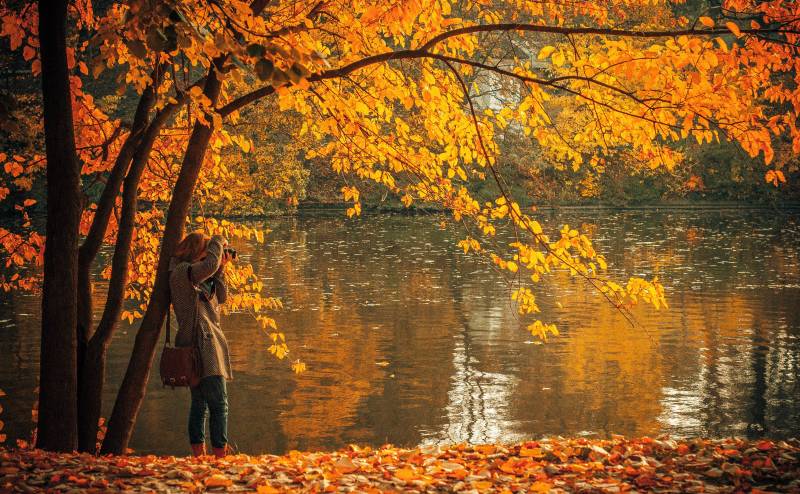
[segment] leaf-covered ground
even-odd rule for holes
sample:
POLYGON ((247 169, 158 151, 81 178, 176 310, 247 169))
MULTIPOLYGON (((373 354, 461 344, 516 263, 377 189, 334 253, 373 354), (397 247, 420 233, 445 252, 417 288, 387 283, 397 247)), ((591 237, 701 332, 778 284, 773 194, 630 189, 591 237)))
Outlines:
POLYGON ((338 452, 292 453, 282 456, 266 455, 260 456, 234 455, 224 459, 144 456, 106 457, 72 454, 53 454, 36 450, 0 451, 0 492, 170 492, 237 491, 267 493, 290 491, 303 492, 628 492, 800 492, 800 441, 747 441, 739 439, 678 441, 644 438, 629 440, 618 438, 610 440, 558 439, 527 442, 513 445, 457 445, 450 447, 426 446, 413 449, 384 448, 378 449, 352 447, 338 452))

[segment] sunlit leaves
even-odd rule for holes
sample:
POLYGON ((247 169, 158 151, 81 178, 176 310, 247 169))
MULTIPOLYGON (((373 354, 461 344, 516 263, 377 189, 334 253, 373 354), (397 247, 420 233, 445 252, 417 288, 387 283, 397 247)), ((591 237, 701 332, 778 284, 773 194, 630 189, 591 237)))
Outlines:
POLYGON ((528 326, 527 329, 532 335, 541 339, 546 341, 549 335, 558 336, 559 332, 555 325, 556 324, 546 324, 539 320, 538 320, 528 326))
MULTIPOLYGON (((283 333, 271 333, 270 337, 273 343, 269 346, 268 351, 279 359, 284 359, 288 355, 289 351, 288 347, 285 342, 285 337, 283 333)), ((293 370, 297 371, 300 367, 293 364, 293 370)))
POLYGON ((548 58, 556 49, 557 48, 551 45, 549 45, 544 47, 539 51, 537 58, 540 60, 543 60, 548 58))
POLYGON ((765 179, 767 183, 772 183, 776 187, 778 187, 779 183, 785 183, 786 179, 784 173, 780 170, 768 170, 765 175, 765 179))
MULTIPOLYGON (((179 110, 158 137, 139 188, 139 200, 153 209, 139 211, 127 295, 141 304, 148 300, 163 222, 163 205, 170 200, 192 124, 201 122, 213 131, 194 196, 201 215, 187 226, 237 239, 265 240, 263 230, 212 217, 219 214, 263 212, 263 204, 277 199, 296 206, 310 167, 328 167, 340 176, 347 217, 362 213, 361 183, 370 182, 408 206, 441 206, 469 231, 457 248, 484 257, 519 283, 537 283, 554 270, 565 272, 594 286, 621 308, 640 301, 664 307, 663 290, 657 282, 632 281, 623 286, 603 277, 606 263, 582 228, 544 226, 504 189, 477 199, 477 184, 503 188, 502 173, 508 157, 500 154, 501 144, 515 132, 539 146, 539 159, 583 175, 577 182, 584 196, 594 196, 609 159, 621 162, 626 169, 676 171, 685 159, 676 144, 688 139, 703 145, 728 139, 768 164, 775 159, 774 140, 789 139, 796 154, 800 148, 796 119, 800 93, 791 81, 798 59, 790 44, 776 44, 743 32, 743 18, 761 17, 766 25, 778 19, 797 19, 796 3, 735 1, 726 32, 700 11, 696 30, 689 17, 677 16, 668 2, 641 0, 617 2, 391 2, 267 2, 264 12, 254 14, 246 1, 147 2, 139 0, 112 5, 99 16, 76 4, 72 14, 92 39, 69 50, 77 139, 85 174, 93 178, 105 175, 128 131, 82 88, 85 73, 113 81, 120 95, 155 89, 155 110, 181 103, 179 110), (529 21, 531 26, 617 28, 631 31, 693 29, 685 35, 663 37, 572 35, 501 30, 447 37, 414 54, 404 50, 418 50, 443 33, 466 26, 529 21), (258 111, 225 113, 219 109, 258 87, 269 97, 269 118, 250 123, 258 111), (200 76, 209 70, 222 84, 219 102, 212 105, 200 76), (496 245, 498 233, 512 231, 517 239, 510 246, 496 245), (794 109, 770 117, 767 103, 794 109), (273 144, 283 134, 289 135, 290 145, 273 144)), ((229 309, 253 311, 267 332, 275 332, 274 321, 260 312, 276 306, 247 264, 227 268, 234 289, 229 309)), ((37 74, 36 15, 19 17, 3 9, 1 34, 37 74)), ((41 169, 41 156, 4 156, 0 200, 28 190, 41 169)), ((6 250, 37 243, 27 230, 3 241, 6 250)), ((764 178, 775 185, 786 181, 780 162, 764 178)), ((12 266, 36 259, 35 246, 25 254, 11 253, 12 266)), ((16 196, 21 217, 37 205, 16 196)), ((86 232, 95 208, 89 203, 83 217, 82 232, 86 232)), ((114 240, 116 223, 112 220, 105 241, 114 240)), ((533 334, 553 334, 546 325, 532 329, 533 334)), ((526 312, 533 306, 518 292, 526 312)), ((274 354, 286 355, 275 340, 274 354)))
POLYGON ((730 21, 725 23, 725 26, 737 37, 741 37, 742 35, 741 31, 739 27, 736 23, 730 21))
POLYGON ((713 28, 715 25, 715 21, 711 18, 707 16, 700 16, 698 20, 705 26, 709 28, 713 28))
POLYGON ((612 435, 612 439, 546 439, 508 444, 475 444, 427 445, 406 449, 386 445, 378 448, 353 444, 338 451, 292 451, 283 455, 230 455, 222 459, 162 456, 82 456, 72 453, 47 453, 37 449, 24 449, 5 452, 1 473, 12 479, 9 485, 58 484, 68 490, 95 489, 140 490, 143 480, 177 490, 191 492, 240 489, 261 494, 273 494, 289 491, 352 491, 370 493, 413 490, 428 492, 453 492, 464 491, 502 493, 512 492, 545 493, 555 491, 662 491, 679 492, 727 490, 777 491, 775 478, 794 479, 799 474, 796 458, 800 450, 793 441, 726 439, 711 440, 695 439, 681 441, 645 437, 630 439, 612 435))

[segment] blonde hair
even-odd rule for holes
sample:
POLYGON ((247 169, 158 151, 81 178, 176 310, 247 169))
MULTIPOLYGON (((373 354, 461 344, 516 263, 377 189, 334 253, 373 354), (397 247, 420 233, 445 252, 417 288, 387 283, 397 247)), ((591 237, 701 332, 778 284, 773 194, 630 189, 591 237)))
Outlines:
POLYGON ((193 262, 204 252, 210 239, 207 235, 200 231, 196 231, 186 235, 177 246, 175 252, 174 257, 179 261, 193 262))

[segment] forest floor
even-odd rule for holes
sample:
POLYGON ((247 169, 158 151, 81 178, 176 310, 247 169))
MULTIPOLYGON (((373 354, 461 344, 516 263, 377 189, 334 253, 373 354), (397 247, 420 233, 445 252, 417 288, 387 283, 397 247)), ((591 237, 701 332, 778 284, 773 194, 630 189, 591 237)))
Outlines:
POLYGON ((631 439, 616 437, 609 440, 568 439, 558 438, 507 445, 485 445, 423 446, 413 449, 352 447, 336 452, 291 452, 285 455, 233 455, 222 459, 204 458, 141 456, 98 457, 85 454, 58 454, 32 450, 0 450, 0 492, 190 492, 223 491, 268 493, 283 492, 558 492, 800 492, 800 441, 748 441, 740 439, 711 440, 631 439))

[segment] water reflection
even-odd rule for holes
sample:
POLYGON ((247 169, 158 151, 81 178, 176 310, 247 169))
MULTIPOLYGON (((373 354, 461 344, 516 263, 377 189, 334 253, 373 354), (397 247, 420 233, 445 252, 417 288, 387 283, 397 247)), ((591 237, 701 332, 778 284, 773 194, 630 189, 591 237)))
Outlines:
MULTIPOLYGON (((269 222, 274 231, 267 246, 238 245, 240 255, 254 264, 269 290, 284 300, 285 310, 275 316, 294 353, 308 363, 309 371, 299 377, 266 353, 267 339, 248 315, 232 314, 223 322, 232 348, 235 380, 230 386, 232 439, 246 452, 281 452, 288 449, 337 448, 349 443, 398 444, 507 441, 553 434, 577 435, 639 434, 789 436, 800 433, 800 371, 800 225, 796 216, 756 212, 583 212, 552 214, 547 223, 585 224, 617 273, 661 276, 669 291, 670 311, 635 310, 640 327, 632 328, 580 281, 566 276, 554 276, 538 299, 545 317, 557 322, 564 336, 541 346, 532 340, 510 304, 507 283, 490 268, 455 251, 454 239, 462 233, 440 230, 435 218, 387 216, 348 221, 338 216, 289 218, 269 222)), ((38 299, 16 294, 1 301, 0 387, 9 393, 3 417, 12 440, 27 430, 38 364, 38 299)), ((143 452, 184 453, 188 392, 163 388, 152 382, 131 446, 143 452)), ((132 343, 133 332, 124 327, 113 343, 105 408, 107 415, 132 343)))

